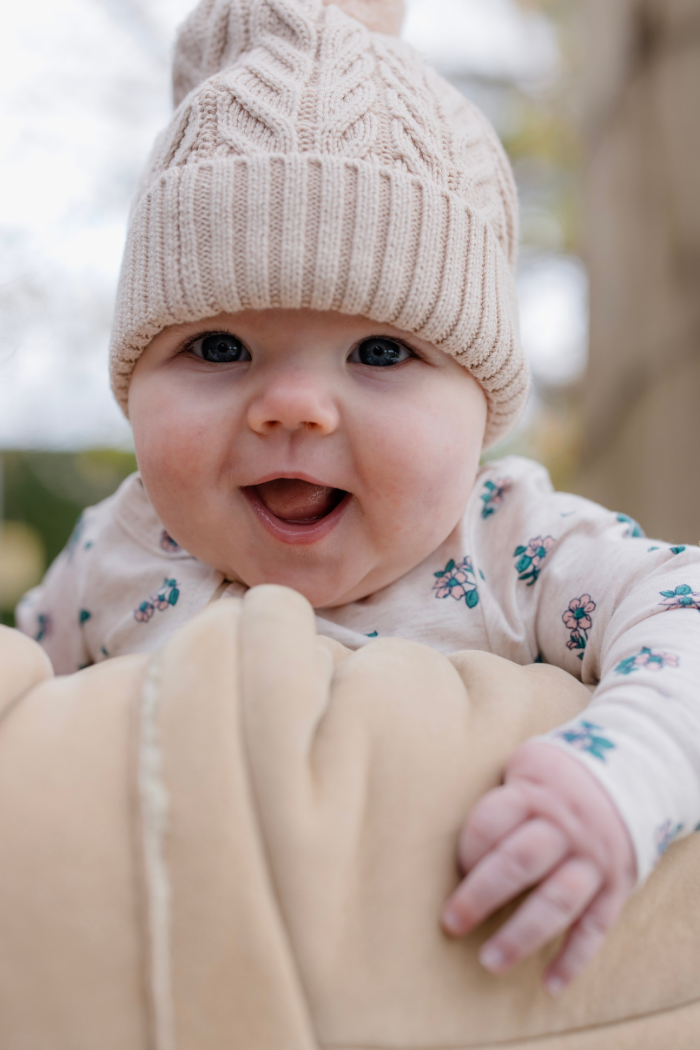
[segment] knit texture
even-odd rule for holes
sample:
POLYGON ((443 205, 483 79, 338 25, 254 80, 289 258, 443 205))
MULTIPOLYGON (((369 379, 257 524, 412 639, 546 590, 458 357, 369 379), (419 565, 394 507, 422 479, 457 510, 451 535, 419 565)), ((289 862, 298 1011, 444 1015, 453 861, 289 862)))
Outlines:
MULTIPOLYGON (((493 129, 483 115, 399 39, 371 30, 339 7, 316 0, 203 0, 180 30, 172 71, 176 115, 157 141, 133 205, 118 294, 111 352, 112 387, 126 412, 129 380, 137 359, 153 337, 167 325, 253 308, 308 308, 363 316, 411 332, 453 355, 481 383, 489 402, 486 444, 501 438, 516 420, 527 396, 528 374, 518 337, 513 271, 517 239, 517 199, 509 163, 493 129)), ((397 29, 401 13, 396 1, 372 5, 371 0, 346 0, 347 8, 383 29, 397 29)))

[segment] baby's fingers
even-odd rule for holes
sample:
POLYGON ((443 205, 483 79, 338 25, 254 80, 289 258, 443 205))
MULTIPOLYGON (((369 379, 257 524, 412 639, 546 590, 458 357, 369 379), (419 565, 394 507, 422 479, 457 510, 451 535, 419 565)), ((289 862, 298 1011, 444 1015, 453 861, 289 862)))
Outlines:
MULTIPOLYGON (((520 961, 543 947, 575 922, 584 912, 601 888, 604 880, 603 875, 593 862, 582 858, 574 858, 564 862, 547 880, 530 895, 517 911, 482 948, 479 958, 485 968, 494 973, 505 973, 520 961)), ((591 955, 599 942, 595 940, 595 931, 590 929, 591 955)), ((558 990, 556 979, 550 987, 552 991, 558 990)))
POLYGON ((546 972, 544 982, 547 989, 552 994, 558 993, 578 975, 597 952, 606 936, 609 929, 617 918, 626 900, 626 892, 622 890, 618 892, 603 892, 598 895, 576 923, 572 926, 561 950, 546 972))
POLYGON ((530 815, 530 803, 524 792, 518 786, 504 785, 490 791, 477 802, 464 825, 460 836, 458 850, 459 860, 465 872, 471 870, 493 847, 527 820, 530 815))
POLYGON ((455 936, 465 935, 489 915, 526 889, 536 884, 566 856, 569 848, 567 838, 557 826, 544 819, 533 819, 523 824, 480 861, 447 902, 443 914, 443 924, 447 932, 455 936))

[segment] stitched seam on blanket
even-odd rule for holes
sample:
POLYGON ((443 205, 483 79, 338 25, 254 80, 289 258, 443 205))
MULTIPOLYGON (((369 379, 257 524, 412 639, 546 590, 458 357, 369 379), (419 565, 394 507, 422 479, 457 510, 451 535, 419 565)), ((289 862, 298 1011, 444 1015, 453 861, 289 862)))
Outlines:
POLYGON ((169 800, 163 777, 163 759, 158 723, 160 700, 160 667, 156 657, 148 666, 142 692, 138 781, 142 815, 143 841, 147 897, 147 917, 149 942, 149 975, 154 1017, 155 1050, 175 1050, 175 1040, 171 961, 171 888, 164 848, 164 842, 167 826, 169 800))

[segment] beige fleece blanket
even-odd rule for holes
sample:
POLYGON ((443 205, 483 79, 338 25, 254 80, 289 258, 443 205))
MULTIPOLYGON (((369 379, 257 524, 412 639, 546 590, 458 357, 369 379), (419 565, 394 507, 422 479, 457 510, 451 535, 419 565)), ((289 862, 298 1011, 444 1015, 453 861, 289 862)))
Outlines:
POLYGON ((457 830, 475 799, 498 781, 508 755, 520 740, 565 721, 585 705, 589 693, 569 676, 551 667, 518 667, 488 654, 468 651, 448 658, 412 642, 379 639, 355 654, 316 635, 312 610, 299 595, 277 587, 253 588, 243 601, 212 605, 157 654, 111 660, 69 677, 54 679, 40 648, 11 630, 0 629, 0 1045, 8 1050, 469 1050, 515 1046, 536 1050, 689 1050, 700 1044, 700 836, 674 845, 645 889, 633 899, 593 966, 556 1001, 539 987, 552 947, 504 978, 491 977, 477 963, 477 948, 502 915, 462 943, 446 939, 437 925, 441 904, 458 879, 454 859, 457 830))

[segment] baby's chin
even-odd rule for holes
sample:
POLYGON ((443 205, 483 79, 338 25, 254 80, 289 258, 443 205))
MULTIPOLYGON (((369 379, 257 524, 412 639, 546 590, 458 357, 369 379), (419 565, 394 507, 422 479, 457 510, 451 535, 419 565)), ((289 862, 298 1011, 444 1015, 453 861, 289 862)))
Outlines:
POLYGON ((273 584, 286 587, 296 591, 306 598, 314 609, 327 609, 339 607, 366 597, 375 592, 378 588, 365 579, 352 578, 348 580, 333 582, 326 580, 317 580, 294 571, 282 572, 273 573, 237 573, 235 577, 248 587, 266 584, 273 584))
POLYGON ((361 558, 349 559, 341 558, 314 559, 315 564, 309 565, 303 555, 299 558, 290 557, 289 564, 273 566, 266 564, 241 564, 238 560, 235 566, 217 566, 228 579, 237 581, 248 587, 269 584, 287 587, 296 591, 306 598, 314 609, 325 609, 336 608, 365 598, 393 582, 405 573, 408 568, 396 566, 393 570, 378 559, 367 558, 367 563, 362 566, 358 564, 361 558))

